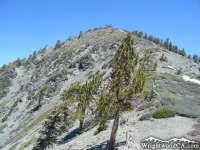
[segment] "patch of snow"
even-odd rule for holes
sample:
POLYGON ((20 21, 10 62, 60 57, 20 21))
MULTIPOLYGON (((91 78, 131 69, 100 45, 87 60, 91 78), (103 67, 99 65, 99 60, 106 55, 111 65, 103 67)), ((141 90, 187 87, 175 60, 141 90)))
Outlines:
POLYGON ((121 30, 119 30, 120 32, 125 33, 127 33, 121 30))
POLYGON ((171 69, 175 70, 177 69, 169 65, 167 67, 171 69))
POLYGON ((200 84, 200 81, 196 79, 191 79, 191 78, 187 76, 183 76, 183 78, 185 81, 189 81, 194 82, 198 84, 200 84))

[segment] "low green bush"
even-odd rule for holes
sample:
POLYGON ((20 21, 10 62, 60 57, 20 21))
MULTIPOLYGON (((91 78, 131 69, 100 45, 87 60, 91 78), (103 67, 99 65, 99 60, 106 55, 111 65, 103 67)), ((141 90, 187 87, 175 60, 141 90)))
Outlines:
POLYGON ((0 134, 3 130, 3 129, 7 127, 9 125, 6 124, 4 124, 0 126, 0 134))
POLYGON ((167 61, 167 58, 163 53, 159 60, 162 61, 167 61))
POLYGON ((162 74, 162 79, 169 80, 170 80, 170 76, 164 74, 163 76, 162 74))
POLYGON ((6 100, 8 101, 5 101, 1 103, 0 102, 0 107, 2 107, 6 105, 6 104, 10 102, 10 100, 6 100))
POLYGON ((174 117, 175 115, 173 112, 165 108, 163 109, 157 110, 153 115, 153 117, 157 119, 166 118, 174 117))
POLYGON ((182 73, 182 68, 179 68, 177 71, 176 75, 181 75, 182 73))

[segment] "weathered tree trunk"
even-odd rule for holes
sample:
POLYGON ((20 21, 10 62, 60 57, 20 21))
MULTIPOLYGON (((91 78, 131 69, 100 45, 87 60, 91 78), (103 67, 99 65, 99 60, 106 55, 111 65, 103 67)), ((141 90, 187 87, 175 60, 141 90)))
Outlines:
POLYGON ((38 101, 38 111, 40 109, 41 105, 41 96, 40 94, 38 101))
POLYGON ((79 128, 79 132, 80 134, 83 128, 84 119, 82 117, 80 120, 79 128))
POLYGON ((119 121, 119 110, 116 110, 115 112, 115 116, 113 125, 111 133, 110 142, 109 146, 109 150, 114 150, 115 148, 116 135, 117 133, 119 121))
POLYGON ((85 108, 82 112, 83 117, 81 117, 79 127, 79 132, 80 134, 83 129, 83 125, 84 123, 85 111, 86 111, 85 108))

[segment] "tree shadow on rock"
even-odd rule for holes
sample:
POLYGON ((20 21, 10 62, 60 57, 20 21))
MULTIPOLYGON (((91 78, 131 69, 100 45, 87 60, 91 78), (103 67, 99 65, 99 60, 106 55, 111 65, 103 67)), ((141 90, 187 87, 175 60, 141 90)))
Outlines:
MULTIPOLYGON (((101 144, 93 146, 93 147, 86 149, 89 150, 104 150, 109 148, 109 140, 106 141, 101 143, 101 144)), ((117 150, 118 146, 119 147, 126 145, 126 141, 122 141, 124 142, 117 142, 115 146, 117 150)))
MULTIPOLYGON (((88 150, 103 150, 108 149, 109 144, 109 140, 106 141, 92 147, 87 149, 88 150)), ((90 146, 89 144, 88 146, 90 146)))
POLYGON ((74 140, 72 139, 78 135, 78 133, 79 129, 77 128, 73 130, 63 138, 63 142, 66 143, 72 140, 74 140))

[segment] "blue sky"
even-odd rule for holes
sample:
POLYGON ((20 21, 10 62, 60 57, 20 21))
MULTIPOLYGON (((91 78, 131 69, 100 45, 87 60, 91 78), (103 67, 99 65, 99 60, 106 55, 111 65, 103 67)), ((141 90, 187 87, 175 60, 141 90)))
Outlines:
POLYGON ((85 32, 86 30, 91 29, 109 24, 113 25, 113 27, 125 29, 130 31, 137 30, 145 32, 149 35, 162 38, 164 40, 169 37, 173 44, 178 46, 180 48, 185 48, 187 54, 196 54, 200 55, 200 0, 127 0, 123 1, 119 0, 59 0, 0 0, 0 66, 7 64, 19 58, 26 58, 36 50, 38 50, 48 44, 48 47, 55 45, 57 40, 65 41, 70 36, 78 36, 79 32, 81 31, 85 32))

